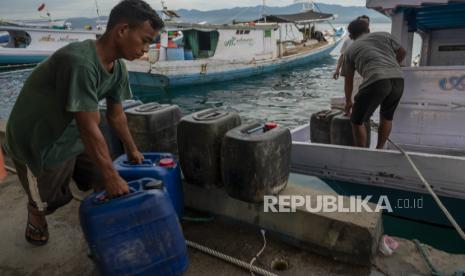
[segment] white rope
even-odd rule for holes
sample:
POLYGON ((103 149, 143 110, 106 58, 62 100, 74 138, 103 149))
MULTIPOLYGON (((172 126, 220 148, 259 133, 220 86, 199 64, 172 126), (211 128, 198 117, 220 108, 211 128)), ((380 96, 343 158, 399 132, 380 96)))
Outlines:
MULTIPOLYGON (((260 229, 261 234, 263 239, 263 246, 259 252, 254 256, 249 264, 252 266, 261 254, 262 254, 266 247, 266 242, 265 231, 264 229, 260 229)), ((251 275, 254 276, 256 275, 251 271, 251 275)))
POLYGON ((430 185, 419 170, 405 150, 401 147, 388 138, 388 141, 394 145, 406 158, 411 166, 414 170, 429 192, 439 207, 446 216, 451 224, 453 225, 455 229, 464 241, 465 239, 465 234, 459 225, 443 204, 439 198, 433 190, 430 185))
POLYGON ((216 257, 225 261, 256 273, 260 275, 267 276, 278 276, 278 275, 258 267, 254 266, 250 264, 235 258, 214 250, 196 243, 188 240, 186 240, 186 244, 191 247, 210 255, 216 257))

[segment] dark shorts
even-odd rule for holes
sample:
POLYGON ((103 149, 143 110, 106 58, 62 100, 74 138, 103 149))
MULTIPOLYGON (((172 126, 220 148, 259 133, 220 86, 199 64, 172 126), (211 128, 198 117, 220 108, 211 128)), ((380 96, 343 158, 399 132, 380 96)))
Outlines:
POLYGON ((377 81, 360 90, 354 99, 354 104, 352 108, 351 122, 356 125, 362 125, 363 123, 368 121, 376 109, 381 105, 380 114, 381 118, 388 120, 393 120, 394 114, 403 93, 404 87, 404 80, 400 77, 395 79, 386 79, 377 81))
POLYGON ((101 190, 103 187, 103 178, 90 158, 85 153, 64 162, 60 165, 44 169, 40 176, 34 177, 24 164, 14 161, 19 179, 24 189, 28 196, 29 203, 41 211, 45 214, 53 213, 56 209, 70 202, 73 197, 69 185, 72 178, 75 182, 80 190, 87 190, 91 188, 95 190, 101 190))

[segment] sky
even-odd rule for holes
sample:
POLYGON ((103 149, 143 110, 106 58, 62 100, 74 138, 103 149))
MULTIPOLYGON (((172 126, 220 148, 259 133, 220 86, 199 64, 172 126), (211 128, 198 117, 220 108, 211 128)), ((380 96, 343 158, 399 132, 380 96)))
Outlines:
MULTIPOLYGON (((95 0, 0 0, 1 4, 0 15, 0 19, 33 19, 40 18, 42 14, 37 11, 37 7, 44 3, 47 9, 51 14, 53 18, 86 17, 96 17, 96 9, 95 0)), ((169 9, 186 9, 209 10, 238 7, 256 6, 262 4, 262 0, 164 0, 169 9)), ((317 3, 337 4, 345 6, 365 6, 365 0, 320 0, 317 3)), ((97 0, 100 12, 100 15, 108 15, 112 7, 117 4, 120 0, 97 0)), ((295 0, 266 0, 266 6, 285 6, 293 4, 295 0)), ((146 0, 151 6, 157 10, 161 9, 161 0, 146 0)))

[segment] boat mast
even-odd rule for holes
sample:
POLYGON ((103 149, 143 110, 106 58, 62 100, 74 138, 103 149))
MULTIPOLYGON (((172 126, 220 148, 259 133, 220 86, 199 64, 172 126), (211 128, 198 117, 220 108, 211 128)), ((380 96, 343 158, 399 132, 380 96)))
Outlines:
POLYGON ((165 5, 165 1, 161 0, 162 10, 162 14, 161 12, 162 16, 162 20, 164 21, 166 20, 166 16, 165 11, 167 11, 167 6, 165 5))
POLYGON ((263 0, 262 3, 262 9, 261 14, 262 12, 261 16, 264 18, 264 23, 266 23, 265 9, 266 1, 267 0, 263 0))
POLYGON ((295 0, 294 3, 301 3, 302 5, 302 11, 309 11, 309 10, 313 11, 315 10, 315 6, 314 1, 310 0, 295 0))
POLYGON ((99 9, 97 0, 93 1, 95 2, 96 11, 97 15, 97 21, 101 20, 100 19, 99 9))

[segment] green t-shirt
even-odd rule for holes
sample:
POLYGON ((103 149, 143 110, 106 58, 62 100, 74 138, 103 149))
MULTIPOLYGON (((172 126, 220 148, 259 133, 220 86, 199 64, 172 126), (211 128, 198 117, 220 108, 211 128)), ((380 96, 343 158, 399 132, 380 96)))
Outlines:
POLYGON ((6 131, 6 150, 12 158, 27 165, 35 176, 39 176, 44 168, 55 166, 66 160, 83 152, 84 147, 79 137, 79 132, 73 117, 73 112, 87 112, 98 111, 98 102, 105 98, 110 101, 118 103, 132 96, 128 80, 128 72, 122 60, 115 61, 111 74, 102 66, 97 55, 95 41, 90 39, 82 42, 72 43, 60 49, 45 61, 35 68, 25 83, 18 97, 8 120, 6 131))
POLYGON ((402 78, 402 71, 396 59, 396 52, 401 46, 392 35, 386 32, 376 32, 374 33, 366 34, 354 41, 344 54, 344 62, 342 67, 341 74, 343 76, 354 73, 355 69, 363 78, 363 83, 360 85, 359 90, 379 80, 383 79, 402 78))

